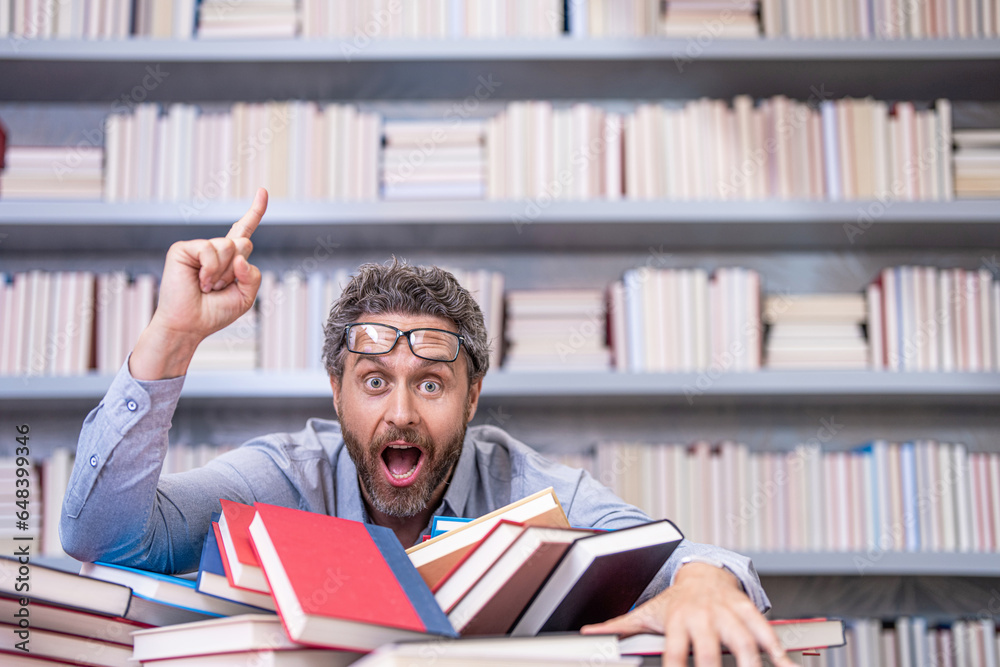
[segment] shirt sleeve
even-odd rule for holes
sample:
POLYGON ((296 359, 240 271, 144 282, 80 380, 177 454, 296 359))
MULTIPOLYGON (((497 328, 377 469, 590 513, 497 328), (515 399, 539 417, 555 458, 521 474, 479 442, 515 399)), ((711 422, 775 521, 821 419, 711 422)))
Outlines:
POLYGON ((253 502, 252 492, 237 470, 218 459, 208 466, 186 473, 159 477, 168 444, 168 432, 184 381, 183 377, 156 381, 138 381, 130 375, 127 359, 100 404, 86 416, 81 430, 74 465, 64 499, 59 531, 63 547, 69 555, 86 562, 99 560, 166 572, 179 572, 197 569, 202 543, 210 525, 212 511, 217 511, 222 496, 241 502, 253 502))
MULTIPOLYGON (((637 604, 644 602, 667 588, 673 580, 685 557, 701 557, 717 560, 739 580, 744 591, 762 613, 768 611, 771 605, 750 558, 716 546, 692 542, 684 538, 641 596, 637 604)), ((567 513, 571 525, 610 529, 617 529, 652 521, 644 512, 620 499, 609 489, 601 484, 585 471, 581 471, 567 513)))

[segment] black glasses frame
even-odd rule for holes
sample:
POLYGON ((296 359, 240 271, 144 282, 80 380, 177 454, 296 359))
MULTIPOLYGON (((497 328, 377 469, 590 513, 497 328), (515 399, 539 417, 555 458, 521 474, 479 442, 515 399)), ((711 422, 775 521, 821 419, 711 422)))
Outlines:
POLYGON ((357 322, 345 325, 344 336, 345 348, 351 353, 369 356, 377 356, 390 353, 395 347, 400 337, 405 337, 411 353, 418 358, 434 361, 454 362, 458 357, 464 342, 464 337, 454 332, 442 329, 425 327, 403 331, 394 326, 378 322, 357 322), (390 347, 382 352, 362 352, 350 349, 349 332, 353 326, 371 325, 388 328, 396 331, 396 337, 390 347), (459 341, 454 357, 450 359, 438 359, 427 357, 417 353, 414 349, 410 334, 420 331, 431 331, 444 333, 455 337, 459 341))

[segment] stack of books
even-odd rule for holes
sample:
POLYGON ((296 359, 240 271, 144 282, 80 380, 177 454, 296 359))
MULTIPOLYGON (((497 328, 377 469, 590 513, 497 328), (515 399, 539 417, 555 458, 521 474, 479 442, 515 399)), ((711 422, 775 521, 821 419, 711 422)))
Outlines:
POLYGON ((819 369, 864 369, 869 367, 869 351, 863 327, 866 321, 867 309, 864 294, 839 294, 780 295, 766 297, 763 321, 768 325, 764 366, 774 370, 819 369))
POLYGON ((300 21, 299 0, 245 0, 235 4, 229 0, 201 0, 198 6, 198 14, 197 37, 202 39, 223 38, 292 38, 299 35, 300 21))
POLYGON ((611 366, 611 355, 606 336, 606 310, 603 290, 564 289, 560 290, 510 290, 507 295, 506 345, 505 368, 512 371, 542 371, 565 370, 607 371, 611 366))
POLYGON ((663 19, 661 33, 668 37, 698 37, 752 39, 760 36, 760 23, 758 19, 759 2, 744 0, 666 0, 666 9, 663 19))
POLYGON ((99 146, 7 146, 0 175, 0 199, 26 199, 30 200, 51 199, 95 200, 101 198, 103 183, 102 163, 105 150, 99 146))
POLYGON ((626 272, 623 280, 611 285, 611 309, 609 321, 616 370, 635 372, 687 372, 716 368, 722 371, 746 371, 759 369, 761 364, 760 276, 757 272, 741 268, 718 268, 710 279, 704 269, 655 269, 646 266, 626 272))
POLYGON ((414 0, 398 3, 376 3, 364 0, 302 0, 303 35, 308 38, 345 38, 354 40, 354 48, 361 49, 372 39, 401 38, 473 38, 554 37, 562 34, 564 24, 562 0, 534 0, 529 3, 507 0, 484 2, 480 0, 414 0))
POLYGON ((1000 130, 956 130, 953 134, 956 149, 954 159, 955 181, 955 197, 972 198, 993 198, 1000 197, 1000 130))
POLYGON ((446 122, 422 121, 388 121, 384 122, 384 148, 381 154, 381 178, 383 199, 387 201, 415 199, 484 199, 486 190, 486 158, 484 148, 484 125, 482 121, 446 122))
MULTIPOLYGON (((127 0, 64 0, 48 3, 31 2, 27 0, 8 0, 0 4, 0 37, 9 34, 26 38, 115 39, 127 38, 131 33, 133 18, 133 3, 127 0)), ((171 4, 169 0, 160 0, 165 4, 171 4)))
POLYGON ((868 290, 869 308, 869 334, 875 367, 896 371, 994 371, 1000 368, 1000 283, 986 267, 974 270, 911 266, 885 268, 868 290))

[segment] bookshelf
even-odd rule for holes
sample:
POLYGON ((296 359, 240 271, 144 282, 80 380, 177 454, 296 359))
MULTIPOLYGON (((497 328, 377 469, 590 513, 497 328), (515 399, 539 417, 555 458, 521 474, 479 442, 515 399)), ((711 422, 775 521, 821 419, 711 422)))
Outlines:
MULTIPOLYGON (((1000 87, 983 84, 1000 79, 1000 40, 717 40, 690 58, 688 39, 385 40, 356 49, 349 40, 224 41, 3 39, 0 47, 0 118, 6 105, 77 106, 104 114, 158 65, 168 74, 142 101, 226 102, 277 99, 359 100, 408 113, 413 107, 469 98, 482 75, 502 82, 488 103, 534 98, 601 101, 785 95, 804 100, 818 87, 837 97, 873 95, 885 100, 950 98, 979 105, 993 122, 1000 118, 1000 87)), ((525 210, 524 202, 273 202, 255 240, 257 256, 274 266, 292 266, 324 233, 336 236, 338 263, 384 259, 390 249, 412 259, 474 262, 485 253, 493 264, 542 287, 559 270, 564 284, 598 284, 641 262, 647 247, 668 247, 681 263, 733 265, 746 260, 775 268, 780 283, 795 284, 793 269, 809 262, 852 265, 854 273, 873 276, 872 267, 906 260, 976 265, 1000 249, 1000 205, 993 201, 895 202, 866 234, 852 243, 842 227, 856 221, 866 202, 554 202, 521 230, 511 221, 525 210), (595 271, 589 260, 612 253, 595 271)), ((656 443, 674 428, 681 433, 748 435, 757 449, 790 444, 831 411, 850 426, 833 446, 852 446, 884 427, 885 437, 955 437, 979 449, 1000 447, 999 374, 937 374, 850 372, 725 374, 689 404, 685 392, 699 375, 537 374, 490 372, 476 423, 496 423, 540 448, 584 447, 612 436, 630 419, 631 434, 656 443), (514 414, 507 423, 490 408, 514 414)), ((187 220, 175 204, 35 203, 0 201, 0 261, 16 268, 52 256, 64 267, 89 262, 108 268, 120 253, 157 271, 167 247, 175 240, 217 234, 245 211, 246 202, 213 202, 187 220)), ((314 373, 238 374, 193 374, 187 379, 177 418, 180 433, 262 433, 277 429, 266 412, 282 413, 281 428, 296 428, 304 415, 332 416, 327 379, 314 373)), ((36 430, 51 429, 50 446, 73 446, 80 421, 102 396, 110 377, 0 379, 0 429, 27 415, 36 430)), ((885 553, 867 574, 907 578, 1000 577, 994 554, 885 553)), ((848 587, 864 589, 851 553, 752 553, 766 584, 788 577, 844 577, 848 587)), ((794 609, 795 587, 776 586, 773 597, 779 610, 794 609)), ((973 613, 986 597, 965 599, 973 613)), ((835 289, 858 287, 841 276, 835 289)))
MULTIPOLYGON (((662 244, 678 249, 789 249, 842 250, 904 247, 928 249, 945 247, 976 250, 992 247, 1000 236, 1000 221, 996 202, 969 200, 942 202, 895 202, 859 238, 845 232, 845 225, 857 225, 865 201, 832 202, 760 201, 756 202, 636 201, 552 202, 529 219, 525 213, 526 203, 513 201, 373 202, 300 202, 273 200, 254 240, 259 247, 274 250, 304 249, 315 243, 318 234, 332 234, 342 250, 378 248, 389 238, 398 245, 416 249, 456 251, 475 248, 554 250, 565 248, 580 250, 625 249, 662 244)), ((7 234, 2 250, 65 251, 83 246, 96 251, 136 250, 159 251, 180 238, 195 238, 216 233, 244 214, 243 202, 210 202, 188 216, 180 203, 25 202, 0 200, 0 229, 7 234)))

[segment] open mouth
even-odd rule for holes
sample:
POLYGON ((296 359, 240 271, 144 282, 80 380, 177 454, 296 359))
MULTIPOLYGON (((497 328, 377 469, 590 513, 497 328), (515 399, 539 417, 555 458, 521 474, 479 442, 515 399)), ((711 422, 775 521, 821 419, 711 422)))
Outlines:
POLYGON ((416 446, 405 442, 394 442, 387 445, 381 452, 381 457, 387 477, 393 486, 407 486, 415 480, 424 458, 422 450, 416 446))

